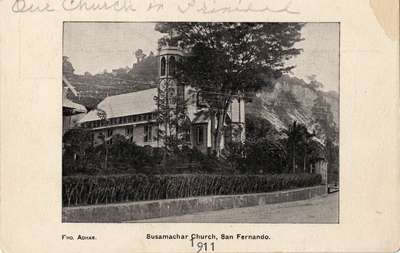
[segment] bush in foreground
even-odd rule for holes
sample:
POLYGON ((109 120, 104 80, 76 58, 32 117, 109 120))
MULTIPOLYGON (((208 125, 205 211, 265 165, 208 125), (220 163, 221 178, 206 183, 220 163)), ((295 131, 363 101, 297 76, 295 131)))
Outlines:
POLYGON ((276 191, 317 185, 321 183, 321 177, 317 174, 287 174, 265 175, 217 175, 203 174, 153 175, 135 174, 135 175, 82 176, 63 177, 63 206, 89 205, 136 201, 168 199, 192 197, 197 196, 220 195, 256 193, 276 191))

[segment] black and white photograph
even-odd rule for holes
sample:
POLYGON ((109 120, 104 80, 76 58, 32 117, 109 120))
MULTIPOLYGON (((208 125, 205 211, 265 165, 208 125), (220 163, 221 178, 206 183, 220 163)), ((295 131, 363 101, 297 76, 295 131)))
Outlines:
POLYGON ((276 223, 339 224, 339 186, 339 148, 340 22, 289 23, 285 22, 147 22, 63 22, 62 66, 62 162, 62 223, 276 223))

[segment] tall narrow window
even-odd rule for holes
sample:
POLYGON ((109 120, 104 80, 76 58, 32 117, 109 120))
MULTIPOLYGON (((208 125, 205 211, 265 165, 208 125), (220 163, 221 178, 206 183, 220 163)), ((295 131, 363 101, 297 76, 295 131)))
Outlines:
POLYGON ((196 131, 197 129, 196 134, 196 140, 198 145, 199 145, 203 144, 204 136, 204 127, 202 126, 197 126, 196 131))
POLYGON ((152 140, 152 126, 150 125, 145 125, 144 128, 144 142, 151 142, 152 140))
POLYGON ((133 134, 133 127, 132 126, 128 126, 126 129, 126 135, 130 135, 129 136, 133 134))
POLYGON ((109 137, 113 135, 113 129, 108 129, 107 132, 107 137, 109 137))
POLYGON ((163 57, 162 56, 161 61, 160 65, 161 63, 160 70, 160 76, 165 76, 166 72, 166 62, 165 57, 163 57))
POLYGON ((207 105, 206 100, 203 98, 202 93, 203 92, 198 91, 197 94, 196 103, 198 107, 206 107, 207 105))
POLYGON ((186 129, 184 133, 184 137, 186 142, 190 142, 191 140, 191 132, 189 127, 188 129, 186 129))
POLYGON ((169 58, 169 62, 168 71, 169 76, 174 76, 176 73, 176 61, 174 56, 172 56, 169 58))

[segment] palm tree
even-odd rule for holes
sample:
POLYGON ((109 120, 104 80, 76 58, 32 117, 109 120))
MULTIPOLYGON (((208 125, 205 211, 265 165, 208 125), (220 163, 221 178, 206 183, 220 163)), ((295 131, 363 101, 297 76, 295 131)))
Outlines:
POLYGON ((313 139, 311 138, 316 136, 315 132, 309 133, 307 129, 304 127, 305 132, 304 133, 302 137, 303 137, 304 149, 303 166, 303 172, 305 173, 307 170, 307 166, 308 152, 308 148, 311 143, 309 141, 313 139))
POLYGON ((292 165, 292 172, 295 173, 296 171, 296 147, 298 142, 301 138, 301 134, 302 136, 300 129, 302 129, 298 126, 296 121, 294 121, 292 125, 290 125, 288 129, 283 132, 288 136, 287 142, 288 146, 288 151, 290 150, 292 151, 287 153, 289 154, 290 153, 291 154, 291 158, 290 158, 292 165))
MULTIPOLYGON (((108 145, 107 141, 108 141, 107 137, 105 133, 102 133, 98 136, 103 140, 103 144, 105 149, 105 154, 104 169, 107 170, 108 166, 108 145)), ((107 123, 108 121, 107 115, 105 111, 101 109, 97 109, 97 115, 100 119, 102 121, 107 123)))
POLYGON ((296 156, 302 154, 303 164, 303 172, 307 171, 308 152, 310 148, 312 138, 317 134, 313 133, 310 133, 305 125, 299 124, 295 121, 289 126, 288 130, 283 131, 287 136, 287 149, 290 156, 289 160, 292 165, 292 172, 295 173, 296 171, 297 164, 296 160, 296 156))

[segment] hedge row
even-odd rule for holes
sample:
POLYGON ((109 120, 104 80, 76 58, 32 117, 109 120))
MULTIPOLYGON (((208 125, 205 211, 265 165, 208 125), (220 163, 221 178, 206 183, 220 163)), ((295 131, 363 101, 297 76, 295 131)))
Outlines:
POLYGON ((159 175, 153 175, 136 174, 132 175, 85 176, 77 176, 63 177, 63 206, 89 205, 136 201, 181 198, 197 196, 239 194, 268 192, 301 187, 307 187, 317 185, 321 183, 321 179, 320 175, 314 174, 287 174, 265 175, 221 175, 199 174, 159 175))

